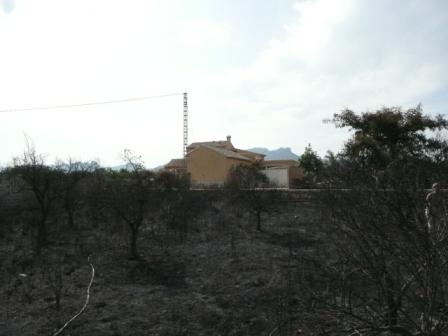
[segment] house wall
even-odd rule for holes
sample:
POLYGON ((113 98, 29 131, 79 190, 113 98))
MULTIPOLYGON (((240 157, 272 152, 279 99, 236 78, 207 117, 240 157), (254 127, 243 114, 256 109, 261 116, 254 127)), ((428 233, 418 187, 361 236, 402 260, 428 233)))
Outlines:
POLYGON ((295 167, 290 167, 289 172, 289 187, 292 188, 293 188, 296 181, 297 180, 303 178, 304 174, 303 170, 301 167, 293 166, 295 167))
POLYGON ((279 187, 293 188, 294 186, 295 180, 300 179, 303 175, 303 170, 298 166, 298 162, 293 160, 269 160, 263 162, 264 171, 267 176, 272 183, 279 187))
POLYGON ((267 168, 261 171, 268 177, 270 183, 274 184, 277 187, 288 188, 289 186, 289 178, 288 167, 282 167, 278 168, 267 168))
POLYGON ((192 184, 202 184, 206 185, 223 184, 227 179, 230 168, 237 165, 246 163, 246 161, 228 158, 206 147, 200 147, 195 150, 187 154, 187 171, 190 175, 192 184))

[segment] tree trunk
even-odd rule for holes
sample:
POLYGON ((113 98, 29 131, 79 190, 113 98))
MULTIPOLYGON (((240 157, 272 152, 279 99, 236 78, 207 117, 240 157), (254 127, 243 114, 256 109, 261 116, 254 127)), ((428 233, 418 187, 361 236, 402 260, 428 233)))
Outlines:
POLYGON ((74 216, 74 210, 70 207, 66 207, 67 214, 68 216, 67 220, 68 222, 68 226, 72 229, 76 228, 75 227, 74 216))
POLYGON ((46 223, 46 219, 41 219, 38 225, 38 229, 36 243, 36 254, 39 255, 41 254, 42 249, 47 243, 47 234, 46 223))
POLYGON ((138 259, 139 255, 138 254, 137 244, 138 234, 138 230, 139 226, 134 224, 133 226, 131 223, 130 227, 131 231, 130 244, 131 244, 130 248, 131 258, 134 259, 138 259))
POLYGON ((262 231, 261 222, 261 211, 256 211, 257 227, 256 227, 258 231, 262 231))

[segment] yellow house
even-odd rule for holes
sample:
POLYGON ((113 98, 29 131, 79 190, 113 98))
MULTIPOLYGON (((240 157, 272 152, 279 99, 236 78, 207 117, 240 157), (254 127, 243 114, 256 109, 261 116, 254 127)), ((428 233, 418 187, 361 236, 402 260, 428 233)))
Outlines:
POLYGON ((185 159, 172 159, 169 163, 164 166, 164 169, 168 171, 176 174, 185 173, 186 169, 185 164, 185 159))
POLYGON ((227 136, 227 140, 191 143, 187 148, 187 153, 185 159, 173 159, 163 168, 174 173, 188 172, 192 185, 201 186, 218 186, 224 184, 227 180, 230 169, 234 166, 258 163, 262 172, 267 176, 272 186, 283 188, 289 188, 293 185, 295 180, 302 177, 303 173, 296 160, 264 160, 265 155, 245 150, 238 149, 234 147, 231 141, 231 137, 227 136))
POLYGON ((243 164, 249 164, 263 160, 264 155, 235 148, 231 142, 231 137, 227 135, 227 139, 222 141, 200 142, 193 143, 187 147, 186 164, 187 171, 190 175, 191 181, 193 185, 202 185, 206 186, 215 185, 222 185, 227 179, 229 171, 231 167, 243 164))

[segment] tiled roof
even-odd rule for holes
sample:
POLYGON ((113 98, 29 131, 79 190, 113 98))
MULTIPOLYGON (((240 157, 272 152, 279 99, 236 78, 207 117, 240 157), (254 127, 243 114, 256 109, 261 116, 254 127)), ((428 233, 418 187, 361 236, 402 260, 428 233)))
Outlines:
POLYGON ((251 161, 249 158, 243 155, 242 155, 235 151, 223 148, 210 145, 204 145, 202 146, 210 149, 226 157, 236 159, 247 161, 251 161))
POLYGON ((255 156, 264 158, 267 155, 251 151, 238 149, 234 149, 239 153, 244 154, 248 154, 252 156, 255 156))
POLYGON ((165 165, 165 168, 184 168, 185 166, 185 160, 183 159, 172 159, 170 162, 165 165))
POLYGON ((191 144, 187 147, 188 151, 187 155, 199 147, 204 147, 214 151, 228 158, 231 158, 239 160, 248 161, 253 161, 257 157, 263 157, 265 156, 257 153, 244 150, 236 149, 233 145, 230 140, 223 140, 219 141, 197 142, 191 144))
POLYGON ((225 140, 221 141, 215 141, 201 142, 197 142, 193 143, 188 146, 187 145, 187 149, 194 149, 200 146, 210 146, 220 148, 225 148, 229 149, 234 148, 230 141, 229 142, 225 140))

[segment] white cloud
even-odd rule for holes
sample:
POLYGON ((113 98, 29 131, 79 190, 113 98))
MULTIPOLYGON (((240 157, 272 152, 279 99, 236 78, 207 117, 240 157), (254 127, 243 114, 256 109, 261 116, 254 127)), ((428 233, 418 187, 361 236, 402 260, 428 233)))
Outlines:
POLYGON ((3 10, 6 14, 11 13, 14 9, 15 5, 15 1, 13 0, 1 0, 1 5, 3 10))
POLYGON ((189 47, 198 47, 218 45, 227 44, 231 41, 231 30, 229 26, 225 24, 211 21, 204 19, 189 21, 181 30, 181 41, 184 46, 189 47))
POLYGON ((438 17, 436 21, 426 21, 412 22, 414 29, 408 29, 412 17, 421 12, 428 3, 406 7, 405 2, 390 6, 387 0, 378 1, 374 4, 352 0, 316 0, 300 2, 296 5, 297 19, 286 27, 284 36, 271 41, 251 65, 214 79, 209 93, 223 102, 216 106, 234 122, 221 121, 223 125, 229 125, 236 140, 240 138, 247 145, 291 146, 300 153, 309 141, 323 154, 327 149, 336 150, 341 146, 346 135, 344 131, 336 130, 330 125, 323 125, 322 120, 347 107, 360 111, 371 110, 386 105, 398 105, 409 107, 421 102, 425 105, 430 94, 447 86, 447 51, 433 42, 442 41, 448 37, 444 28, 448 22, 445 16, 438 17))
MULTIPOLYGON (((231 133, 236 145, 243 148, 258 146, 274 147, 289 146, 299 153, 309 142, 322 153, 327 149, 338 149, 347 134, 321 122, 346 106, 360 111, 386 105, 430 104, 430 96, 438 92, 440 106, 446 106, 448 52, 444 43, 448 38, 446 0, 399 0, 395 1, 323 0, 299 1, 291 10, 296 16, 289 22, 275 22, 283 31, 276 36, 254 36, 253 24, 258 23, 262 32, 264 22, 251 19, 251 29, 244 30, 244 10, 238 25, 220 11, 209 16, 218 0, 205 3, 197 0, 196 7, 179 0, 154 1, 86 0, 69 1, 51 0, 21 0, 8 15, 0 10, 0 108, 65 104, 188 91, 190 95, 190 141, 221 139, 231 133), (265 42, 262 51, 249 49, 251 39, 265 42)), ((182 153, 182 101, 180 96, 169 99, 60 111, 0 115, 0 143, 9 145, 2 147, 0 163, 21 152, 23 145, 23 131, 35 140, 38 150, 64 158, 69 155, 87 159, 100 156, 105 164, 116 163, 123 148, 130 148, 142 155, 149 166, 158 165, 182 153)), ((258 18, 257 7, 254 3, 251 15, 258 18)), ((235 4, 229 16, 240 8, 235 4)))

